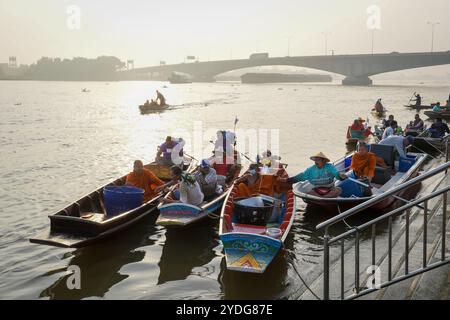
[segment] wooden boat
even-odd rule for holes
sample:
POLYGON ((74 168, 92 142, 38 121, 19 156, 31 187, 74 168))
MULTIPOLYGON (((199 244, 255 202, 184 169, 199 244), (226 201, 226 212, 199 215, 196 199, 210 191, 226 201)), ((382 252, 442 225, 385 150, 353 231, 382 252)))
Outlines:
MULTIPOLYGON (((155 224, 169 228, 184 228, 207 218, 209 214, 213 213, 222 207, 229 188, 232 187, 234 181, 246 171, 239 165, 232 180, 228 184, 222 183, 223 192, 209 199, 206 199, 202 204, 198 206, 182 203, 178 203, 162 204, 158 206, 160 213, 158 218, 155 224)), ((173 193, 171 192, 164 198, 173 200, 173 193)))
MULTIPOLYGON (((238 214, 236 201, 238 201, 238 185, 229 191, 222 209, 219 230, 219 236, 224 248, 226 264, 226 268, 229 270, 252 273, 264 273, 267 268, 275 257, 281 250, 291 228, 295 217, 296 200, 291 188, 282 191, 274 197, 270 197, 263 195, 259 196, 266 202, 274 204, 274 208, 271 219, 257 224, 250 224, 246 221, 240 220, 242 216, 238 214)), ((250 215, 255 215, 255 211, 251 212, 250 208, 250 215)))
MULTIPOLYGON (((30 242, 34 243, 64 247, 83 247, 99 241, 103 239, 119 232, 137 222, 155 210, 159 200, 164 194, 159 195, 135 209, 111 217, 107 216, 104 203, 103 194, 104 187, 109 186, 124 186, 126 179, 126 175, 88 194, 65 208, 50 216, 50 228, 30 239, 30 242)), ((144 166, 153 171, 161 180, 168 180, 170 177, 170 168, 160 164, 152 163, 144 166)), ((191 159, 185 158, 184 167, 187 170, 192 170, 196 163, 191 159)))
POLYGON ((373 110, 372 108, 371 113, 374 117, 381 118, 385 118, 387 110, 386 112, 386 110, 380 111, 378 111, 374 109, 373 110))
MULTIPOLYGON (((338 214, 389 190, 415 177, 426 159, 427 155, 422 153, 413 154, 409 153, 410 157, 415 157, 415 160, 411 159, 410 161, 415 163, 410 166, 408 170, 396 170, 394 151, 395 147, 375 144, 371 144, 371 151, 379 157, 383 158, 388 166, 388 168, 376 167, 375 176, 372 180, 372 195, 368 196, 356 196, 352 193, 352 189, 357 188, 357 184, 349 180, 335 182, 335 186, 343 188, 342 196, 331 198, 325 198, 312 195, 308 193, 312 188, 312 185, 307 181, 296 184, 293 189, 296 196, 301 198, 307 204, 321 207, 326 210, 331 214, 338 214)), ((334 163, 339 172, 346 172, 347 176, 351 176, 352 171, 348 169, 351 162, 351 155, 334 163)), ((396 197, 390 197, 371 208, 376 211, 382 211, 390 207, 396 201, 396 197)), ((402 193, 407 193, 407 189, 402 193)))
POLYGON ((162 106, 156 103, 151 103, 147 104, 141 105, 139 107, 141 113, 143 114, 160 111, 165 110, 170 106, 168 105, 162 105, 162 106))
POLYGON ((359 141, 363 141, 366 142, 368 141, 368 137, 365 137, 364 132, 360 130, 351 130, 351 128, 349 125, 347 132, 347 138, 346 145, 349 146, 356 146, 359 141))
POLYGON ((420 137, 419 137, 414 138, 414 144, 412 145, 413 149, 415 146, 419 152, 435 153, 439 150, 443 151, 445 148, 446 140, 443 136, 443 138, 420 137))
POLYGON ((431 105, 419 105, 412 104, 408 105, 405 105, 403 106, 411 109, 420 110, 432 109, 434 107, 431 105))
POLYGON ((429 118, 433 119, 442 118, 440 119, 450 120, 450 109, 448 108, 442 108, 444 109, 440 112, 430 111, 426 111, 423 113, 429 117, 429 118))

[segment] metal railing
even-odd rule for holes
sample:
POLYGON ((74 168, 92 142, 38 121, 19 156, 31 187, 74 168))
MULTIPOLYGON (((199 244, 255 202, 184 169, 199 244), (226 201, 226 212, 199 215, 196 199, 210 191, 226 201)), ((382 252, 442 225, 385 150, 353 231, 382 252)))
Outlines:
POLYGON ((334 217, 326 221, 319 224, 315 229, 325 229, 324 234, 324 256, 323 261, 324 265, 323 282, 323 300, 330 300, 330 245, 340 242, 341 273, 340 278, 341 285, 340 290, 341 299, 354 299, 433 269, 448 263, 450 263, 450 258, 446 260, 445 254, 446 246, 447 204, 447 195, 450 190, 450 184, 427 195, 412 201, 403 200, 406 204, 400 207, 374 219, 351 229, 337 236, 331 236, 329 230, 330 227, 362 211, 367 209, 380 202, 390 197, 394 197, 401 192, 443 172, 447 173, 450 166, 448 159, 448 145, 447 143, 446 152, 447 158, 445 163, 365 202, 334 217), (366 288, 361 290, 360 285, 360 238, 362 233, 371 227, 371 239, 372 243, 371 254, 372 265, 375 266, 376 230, 377 224, 384 220, 388 220, 388 251, 387 255, 388 263, 388 280, 376 288, 366 288), (428 264, 427 258, 428 204, 428 200, 442 196, 441 257, 440 261, 432 264, 428 264), (412 272, 409 269, 409 253, 410 249, 409 240, 410 214, 409 208, 418 207, 423 211, 423 260, 421 268, 412 272), (393 277, 392 272, 392 242, 393 216, 400 214, 405 211, 405 232, 404 275, 393 277), (349 297, 345 297, 344 279, 344 255, 345 257, 344 240, 350 237, 354 237, 355 245, 355 293, 349 297))

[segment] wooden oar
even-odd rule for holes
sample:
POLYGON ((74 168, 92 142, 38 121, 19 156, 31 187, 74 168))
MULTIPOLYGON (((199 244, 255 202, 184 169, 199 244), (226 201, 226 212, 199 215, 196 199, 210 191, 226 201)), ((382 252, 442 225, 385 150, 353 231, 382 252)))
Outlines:
POLYGON ((198 162, 200 161, 194 157, 183 151, 183 155, 185 155, 190 158, 198 162))

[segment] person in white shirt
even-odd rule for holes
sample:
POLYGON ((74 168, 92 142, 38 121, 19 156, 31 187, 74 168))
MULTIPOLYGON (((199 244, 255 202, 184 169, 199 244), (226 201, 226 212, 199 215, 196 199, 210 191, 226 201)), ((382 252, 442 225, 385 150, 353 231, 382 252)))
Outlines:
POLYGON ((395 120, 390 123, 390 126, 385 129, 382 136, 382 140, 383 140, 390 136, 395 134, 395 129, 397 126, 397 122, 395 120))
POLYGON ((179 183, 179 188, 173 191, 174 196, 175 200, 169 199, 163 199, 162 201, 165 203, 175 203, 179 202, 192 205, 198 206, 202 203, 204 199, 204 195, 202 191, 198 182, 196 181, 194 176, 186 172, 183 172, 181 168, 177 166, 173 166, 171 169, 172 180, 168 183, 158 188, 164 188, 174 184, 179 183))

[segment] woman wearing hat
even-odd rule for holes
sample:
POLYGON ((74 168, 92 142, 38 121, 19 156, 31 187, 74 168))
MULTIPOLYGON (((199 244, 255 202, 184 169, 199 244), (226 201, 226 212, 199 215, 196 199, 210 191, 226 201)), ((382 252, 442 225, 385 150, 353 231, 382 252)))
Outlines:
POLYGON ((312 188, 309 194, 320 197, 332 198, 337 197, 342 193, 342 189, 334 185, 334 180, 337 179, 343 180, 348 177, 343 173, 339 173, 335 166, 329 163, 331 161, 321 152, 310 157, 310 159, 316 163, 309 168, 293 177, 289 178, 278 178, 279 182, 293 184, 303 181, 310 181, 312 188))

